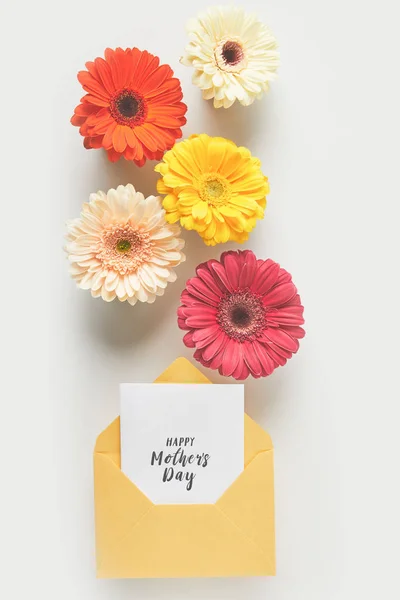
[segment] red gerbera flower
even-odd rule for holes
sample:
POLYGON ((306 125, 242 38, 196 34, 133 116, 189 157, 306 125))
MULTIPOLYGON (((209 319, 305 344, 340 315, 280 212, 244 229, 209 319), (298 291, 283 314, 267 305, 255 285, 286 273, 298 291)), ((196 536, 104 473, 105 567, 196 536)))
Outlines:
POLYGON ((167 65, 159 65, 159 58, 146 51, 141 51, 136 48, 124 50, 118 47, 116 50, 106 49, 104 58, 97 58, 92 62, 86 62, 87 71, 78 72, 78 79, 87 93, 75 109, 71 123, 79 127, 86 148, 105 148, 111 161, 117 161, 121 156, 141 166, 149 159, 160 160, 165 151, 171 148, 177 139, 182 137, 181 127, 186 123, 185 115, 187 107, 182 101, 182 92, 179 80, 173 77, 173 70, 167 65))
POLYGON ((219 370, 220 374, 242 380, 251 375, 256 378, 270 375, 276 367, 284 365, 299 348, 298 340, 306 335, 301 326, 304 322, 301 301, 290 274, 272 260, 257 260, 252 250, 223 252, 219 261, 213 259, 198 266, 196 270, 197 276, 189 280, 181 296, 181 305, 178 310, 178 323, 180 328, 188 331, 183 339, 186 346, 196 349, 194 356, 204 366, 219 370))

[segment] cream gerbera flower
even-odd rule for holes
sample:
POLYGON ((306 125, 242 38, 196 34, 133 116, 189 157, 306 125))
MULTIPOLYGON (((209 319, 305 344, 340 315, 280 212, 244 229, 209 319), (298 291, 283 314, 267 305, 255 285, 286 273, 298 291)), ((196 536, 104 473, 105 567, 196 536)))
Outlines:
POLYGON ((214 99, 214 106, 228 108, 237 100, 243 105, 248 106, 257 98, 261 98, 262 94, 268 90, 270 81, 276 77, 276 71, 279 64, 279 54, 276 40, 271 31, 253 15, 247 14, 241 8, 225 6, 211 8, 205 13, 199 15, 197 19, 190 20, 187 26, 190 42, 181 61, 185 65, 194 67, 193 83, 203 90, 203 98, 214 99))
POLYGON ((133 306, 137 301, 153 303, 157 296, 162 296, 168 282, 176 281, 176 273, 172 269, 186 259, 181 251, 184 246, 184 241, 177 237, 180 232, 179 226, 167 224, 159 197, 150 196, 146 199, 130 184, 108 190, 107 194, 101 191, 91 195, 89 203, 84 204, 80 218, 70 221, 67 225, 68 231, 66 249, 71 265, 70 273, 81 289, 90 289, 93 297, 102 297, 107 303, 117 298, 121 301, 127 300, 133 306))

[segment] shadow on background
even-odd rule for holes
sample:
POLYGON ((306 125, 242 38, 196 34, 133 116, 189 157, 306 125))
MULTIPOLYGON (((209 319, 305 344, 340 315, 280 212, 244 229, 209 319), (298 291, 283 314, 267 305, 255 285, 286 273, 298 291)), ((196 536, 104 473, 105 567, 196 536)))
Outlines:
MULTIPOLYGON (((261 99, 256 101, 249 107, 242 106, 239 102, 235 102, 229 109, 214 109, 212 101, 199 100, 197 119, 197 123, 201 119, 202 129, 191 133, 206 133, 212 136, 219 136, 224 137, 233 141, 238 145, 242 145, 252 149, 255 139, 269 132, 271 128, 270 125, 274 118, 274 99, 273 90, 269 90, 271 91, 261 99), (260 123, 264 124, 261 135, 260 123)), ((190 135, 185 131, 185 137, 190 135)))
MULTIPOLYGON (((235 578, 234 593, 232 587, 226 584, 233 579, 227 578, 201 578, 179 579, 104 580, 97 580, 96 585, 100 598, 110 598, 111 596, 119 598, 136 597, 142 600, 157 598, 171 598, 171 592, 173 592, 175 600, 186 600, 189 596, 194 600, 204 600, 204 598, 211 598, 221 600, 244 600, 253 596, 253 594, 265 592, 268 588, 269 578, 235 578)), ((179 554, 176 559, 179 560, 179 554)))

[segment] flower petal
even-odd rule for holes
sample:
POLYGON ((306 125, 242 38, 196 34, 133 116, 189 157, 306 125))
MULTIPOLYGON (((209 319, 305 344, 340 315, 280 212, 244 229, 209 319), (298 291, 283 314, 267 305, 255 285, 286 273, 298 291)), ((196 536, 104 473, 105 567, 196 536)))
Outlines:
POLYGON ((193 331, 191 330, 192 331, 188 331, 183 338, 183 341, 186 347, 193 348, 195 347, 195 344, 193 340, 193 331))
POLYGON ((257 377, 261 376, 262 372, 262 367, 259 360, 257 355, 251 342, 245 341, 242 346, 243 350, 244 359, 250 371, 253 376, 257 377))
POLYGON ((114 130, 112 138, 113 145, 115 150, 118 152, 122 153, 125 149, 127 144, 123 126, 119 125, 117 125, 117 126, 114 130))
POLYGON ((266 346, 261 344, 256 340, 253 343, 253 349, 259 361, 263 371, 263 376, 269 376, 273 372, 277 365, 273 360, 269 354, 266 346))
POLYGON ((196 344, 201 341, 210 337, 210 336, 214 337, 218 334, 219 328, 218 326, 215 322, 214 324, 207 327, 201 328, 193 332, 193 339, 196 344))
POLYGON ((205 201, 201 201, 199 202, 198 202, 193 206, 192 211, 193 218, 201 220, 205 218, 207 214, 208 210, 208 205, 205 201))
POLYGON ((229 291, 231 292, 233 291, 233 287, 232 283, 229 279, 223 265, 217 261, 211 260, 209 263, 209 267, 211 271, 215 274, 217 283, 223 292, 229 291))
POLYGON ((267 293, 276 283, 280 272, 280 268, 279 264, 269 259, 261 264, 258 268, 256 275, 251 286, 252 290, 262 295, 267 293))
MULTIPOLYGON (((225 348, 228 338, 221 330, 214 339, 208 346, 204 348, 203 353, 203 358, 207 361, 212 360, 216 354, 220 351, 223 346, 225 348)), ((224 360, 225 362, 225 355, 224 360)))
POLYGON ((203 281, 198 278, 193 278, 188 281, 186 288, 187 288, 188 292, 197 298, 210 305, 216 307, 219 303, 220 299, 211 289, 207 287, 203 281))
POLYGON ((232 375, 237 368, 240 363, 243 362, 242 345, 236 340, 231 338, 227 343, 225 348, 224 359, 221 366, 221 370, 223 375, 228 377, 232 375))
POLYGON ((296 326, 304 324, 303 311, 303 305, 298 305, 290 306, 285 305, 283 308, 273 309, 268 312, 268 319, 269 323, 274 323, 278 325, 292 326, 296 326))
POLYGON ((250 287, 254 279, 257 269, 257 265, 256 258, 253 252, 249 251, 245 251, 243 254, 245 255, 245 261, 242 267, 240 273, 239 282, 239 286, 241 289, 250 287))
POLYGON ((229 251, 225 253, 220 257, 223 262, 227 276, 231 282, 233 290, 236 290, 239 286, 240 270, 238 256, 236 252, 229 251))
POLYGON ((265 295, 263 297, 263 302, 264 306, 269 307, 274 307, 283 305, 296 295, 297 291, 296 288, 292 282, 289 282, 275 287, 265 295))
POLYGON ((196 272, 198 276, 205 284, 210 291, 214 294, 217 299, 222 296, 220 287, 217 284, 213 275, 208 268, 206 263, 202 263, 196 268, 196 272))
POLYGON ((195 316, 190 316, 186 318, 186 324, 192 328, 203 328, 211 326, 216 324, 216 312, 215 315, 207 314, 199 314, 195 316))
POLYGON ((293 338, 290 334, 280 328, 276 329, 272 328, 268 328, 265 332, 265 336, 274 343, 282 348, 287 350, 293 353, 297 352, 299 347, 299 343, 297 339, 293 338))

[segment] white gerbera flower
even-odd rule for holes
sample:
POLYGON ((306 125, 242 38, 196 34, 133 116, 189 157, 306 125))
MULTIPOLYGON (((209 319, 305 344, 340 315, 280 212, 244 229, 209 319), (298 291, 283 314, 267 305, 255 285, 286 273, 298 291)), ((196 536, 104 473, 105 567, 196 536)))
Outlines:
POLYGON ((203 90, 203 98, 214 99, 214 106, 229 108, 237 99, 243 105, 248 106, 257 98, 261 98, 262 94, 268 90, 270 81, 276 77, 276 71, 279 65, 279 54, 276 40, 271 31, 253 15, 247 14, 241 8, 225 6, 211 8, 205 13, 199 15, 197 19, 190 20, 187 26, 190 40, 181 61, 185 65, 194 67, 193 83, 203 90))
POLYGON ((181 251, 184 246, 184 241, 177 237, 180 232, 179 226, 168 224, 165 220, 165 212, 162 208, 160 197, 151 196, 146 198, 130 184, 109 190, 107 194, 101 191, 91 195, 89 203, 84 204, 80 218, 70 221, 67 225, 68 231, 66 249, 71 266, 70 273, 81 289, 90 289, 93 297, 102 297, 107 303, 117 298, 121 301, 127 300, 133 306, 137 301, 153 303, 157 296, 162 296, 168 283, 177 280, 173 268, 185 260, 185 256, 181 251))

